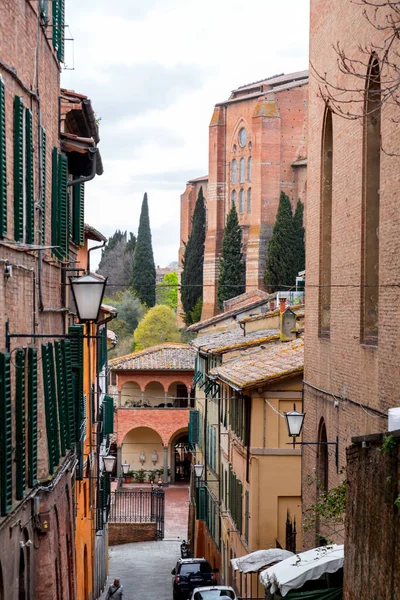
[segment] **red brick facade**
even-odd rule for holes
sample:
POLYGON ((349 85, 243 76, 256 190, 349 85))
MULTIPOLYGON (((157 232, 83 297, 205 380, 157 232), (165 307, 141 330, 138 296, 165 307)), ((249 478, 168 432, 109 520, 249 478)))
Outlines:
MULTIPOLYGON (((400 371, 398 364, 400 349, 400 297, 397 285, 400 251, 400 214, 398 210, 400 137, 398 123, 393 121, 394 107, 386 105, 381 114, 381 134, 385 152, 380 152, 379 216, 379 331, 377 344, 365 344, 362 336, 363 258, 367 250, 362 233, 365 221, 366 189, 369 174, 365 159, 365 134, 362 119, 351 121, 332 114, 332 148, 328 157, 332 162, 332 210, 330 329, 330 335, 322 335, 320 310, 323 279, 327 270, 321 266, 321 250, 326 242, 323 235, 324 163, 321 155, 325 104, 319 93, 319 83, 314 75, 310 80, 308 184, 306 258, 306 303, 304 409, 306 413, 303 441, 317 441, 321 427, 325 422, 327 441, 335 441, 339 436, 339 467, 346 466, 346 448, 351 442, 351 436, 387 430, 387 409, 399 404, 400 371)), ((338 42, 348 56, 360 60, 359 68, 362 75, 366 76, 368 60, 360 49, 373 41, 380 43, 385 35, 368 24, 361 4, 331 0, 311 0, 310 61, 319 73, 324 73, 339 86, 364 90, 365 81, 345 76, 338 71, 336 54, 332 49, 338 42)), ((321 474, 322 451, 303 446, 303 507, 306 512, 316 495, 316 485, 309 483, 308 477, 321 474)), ((328 488, 334 487, 345 476, 336 474, 333 447, 330 446, 327 472, 328 488)), ((360 111, 362 104, 347 104, 345 110, 360 111)), ((314 535, 305 536, 306 546, 314 545, 314 535)))
MULTIPOLYGON (((307 109, 308 95, 307 72, 274 78, 234 90, 229 100, 215 106, 209 129, 209 169, 207 191, 207 228, 204 265, 203 319, 211 317, 218 312, 216 299, 219 261, 226 217, 235 194, 239 220, 243 234, 243 245, 246 264, 246 289, 263 288, 263 279, 266 261, 267 244, 273 229, 281 190, 288 194, 294 206, 299 198, 305 203, 307 194, 306 175, 307 139, 307 109), (246 130, 246 139, 239 137, 241 130, 246 130), (236 160, 236 184, 233 172, 236 160)), ((191 204, 186 190, 181 202, 181 243, 187 241, 189 217, 191 204)))

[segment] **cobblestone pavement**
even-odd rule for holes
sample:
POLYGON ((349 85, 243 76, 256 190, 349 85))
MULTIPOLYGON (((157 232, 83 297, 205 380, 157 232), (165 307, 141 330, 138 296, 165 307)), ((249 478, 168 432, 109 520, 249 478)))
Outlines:
POLYGON ((109 575, 104 593, 100 598, 104 600, 109 585, 116 578, 120 578, 124 591, 124 600, 172 600, 172 578, 171 571, 180 555, 180 543, 182 539, 186 539, 187 533, 189 497, 188 487, 181 485, 172 485, 165 489, 165 535, 163 541, 133 543, 109 547, 109 575))

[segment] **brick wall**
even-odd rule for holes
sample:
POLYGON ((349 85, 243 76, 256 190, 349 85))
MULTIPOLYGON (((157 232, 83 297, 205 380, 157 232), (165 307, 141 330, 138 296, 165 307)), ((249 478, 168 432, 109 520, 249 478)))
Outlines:
POLYGON ((144 427, 150 428, 157 432, 160 436, 165 447, 168 446, 179 431, 186 432, 188 428, 190 409, 152 409, 140 408, 136 409, 128 408, 119 408, 115 416, 115 425, 114 430, 117 436, 117 444, 120 446, 128 432, 135 428, 144 427))
MULTIPOLYGON (((339 435, 339 466, 345 465, 345 450, 354 435, 385 430, 387 426, 386 414, 389 407, 397 405, 400 376, 398 361, 400 350, 400 290, 394 285, 399 268, 400 246, 400 214, 397 208, 400 140, 398 123, 393 124, 393 109, 387 105, 382 114, 382 136, 388 152, 397 153, 394 157, 381 152, 380 215, 379 239, 380 243, 379 340, 377 348, 363 345, 360 339, 361 305, 361 274, 363 178, 363 122, 343 119, 334 114, 332 119, 333 143, 331 334, 329 340, 318 336, 318 295, 320 260, 321 144, 325 104, 319 93, 319 82, 311 76, 309 89, 308 188, 306 229, 306 293, 305 366, 304 408, 305 412, 304 441, 316 441, 321 418, 325 419, 328 441, 334 441, 339 435), (308 383, 329 393, 316 390, 308 383)), ((361 5, 343 0, 311 0, 310 60, 317 71, 324 73, 339 86, 360 86, 360 81, 345 77, 338 72, 336 55, 331 48, 338 42, 348 55, 366 61, 359 48, 384 35, 367 25, 361 5)), ((318 450, 305 446, 303 450, 303 506, 306 511, 315 496, 316 486, 308 484, 307 476, 315 474, 318 450)), ((336 486, 339 479, 332 455, 329 459, 329 487, 336 486)), ((314 545, 313 536, 305 536, 306 546, 314 545)), ((359 107, 348 105, 350 111, 359 107)))
POLYGON ((109 546, 135 542, 155 541, 157 539, 156 530, 156 523, 116 523, 110 522, 108 527, 109 535, 109 546))
POLYGON ((344 600, 374 600, 378 598, 400 598, 400 573, 399 564, 400 542, 400 520, 399 509, 394 503, 399 494, 400 478, 399 462, 400 458, 400 431, 393 432, 393 449, 384 451, 382 435, 371 435, 353 439, 353 444, 347 449, 347 468, 349 483, 347 495, 344 580, 344 600))

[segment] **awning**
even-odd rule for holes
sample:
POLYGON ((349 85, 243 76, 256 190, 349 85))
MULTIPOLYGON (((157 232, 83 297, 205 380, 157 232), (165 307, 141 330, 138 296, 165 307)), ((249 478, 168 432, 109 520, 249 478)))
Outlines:
POLYGON ((290 557, 294 556, 293 553, 287 550, 276 548, 271 548, 269 549, 256 551, 238 558, 231 559, 231 562, 233 569, 243 573, 253 573, 258 571, 262 568, 290 557))
POLYGON ((270 587, 270 593, 272 594, 279 590, 283 598, 290 590, 301 588, 307 581, 319 579, 325 573, 334 573, 343 567, 344 557, 344 545, 332 545, 319 547, 290 557, 275 565, 268 568, 260 573, 260 581, 266 587, 270 587))

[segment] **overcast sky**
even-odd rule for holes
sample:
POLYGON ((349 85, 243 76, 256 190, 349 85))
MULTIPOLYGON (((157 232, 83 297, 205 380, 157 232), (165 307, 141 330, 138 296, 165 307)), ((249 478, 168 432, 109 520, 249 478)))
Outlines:
POLYGON ((233 88, 279 73, 302 70, 308 67, 308 32, 309 0, 171 0, 67 0, 66 7, 67 36, 75 41, 66 41, 66 69, 62 76, 62 85, 90 97, 94 110, 100 121, 100 147, 105 173, 86 185, 85 221, 109 237, 118 228, 136 233, 143 194, 148 193, 154 253, 156 265, 164 266, 177 259, 179 243, 180 196, 188 179, 205 175, 208 169, 208 127, 215 103, 226 100, 233 88))

